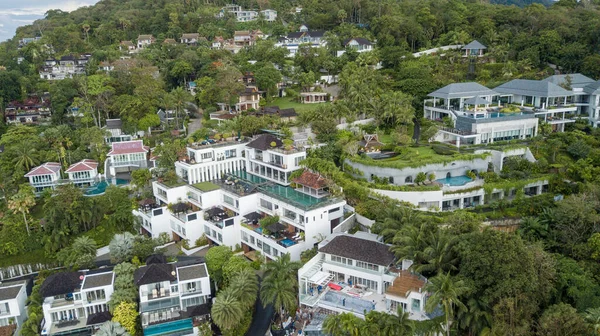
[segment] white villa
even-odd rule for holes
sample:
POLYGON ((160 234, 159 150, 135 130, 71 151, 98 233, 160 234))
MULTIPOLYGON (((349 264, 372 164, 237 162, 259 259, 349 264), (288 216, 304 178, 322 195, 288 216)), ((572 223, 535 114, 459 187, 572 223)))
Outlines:
MULTIPOLYGON (((343 47, 347 49, 349 49, 347 48, 353 49, 359 53, 372 51, 373 50, 373 46, 372 42, 364 38, 352 38, 350 39, 346 39, 346 40, 342 42, 343 47)), ((345 52, 347 50, 341 50, 336 52, 338 57, 342 56, 345 52)))
POLYGON ((24 176, 28 178, 30 183, 34 188, 36 192, 40 192, 47 188, 55 189, 59 183, 61 178, 61 164, 56 162, 48 162, 34 168, 24 176))
POLYGON ((278 43, 275 44, 276 47, 284 47, 288 49, 289 56, 293 57, 297 53, 300 46, 303 45, 309 45, 314 48, 321 47, 325 47, 327 44, 323 38, 324 34, 324 31, 310 31, 306 25, 302 25, 298 32, 294 32, 290 33, 286 36, 279 39, 278 43))
POLYGON ((248 257, 253 258, 256 249, 272 260, 283 254, 290 253, 293 260, 299 260, 301 252, 310 248, 317 242, 316 237, 330 235, 333 229, 344 222, 344 209, 345 201, 329 195, 323 178, 310 172, 304 172, 298 179, 291 180, 291 173, 301 168, 299 163, 306 157, 305 148, 297 145, 283 145, 282 141, 270 134, 263 134, 250 141, 235 141, 188 147, 188 158, 176 163, 176 172, 183 182, 174 184, 157 181, 153 183, 154 200, 149 200, 133 213, 141 219, 143 233, 156 237, 162 232, 170 233, 174 240, 188 239, 192 243, 205 234, 214 244, 232 246, 240 244, 248 257), (272 220, 271 224, 263 228, 260 220, 272 220), (289 186, 293 182, 297 185, 295 189, 289 186))
POLYGON ((93 330, 103 323, 110 320, 112 316, 108 309, 108 303, 113 292, 114 275, 112 271, 99 270, 86 272, 62 272, 53 274, 47 277, 40 287, 40 293, 43 298, 42 306, 44 317, 42 325, 41 335, 68 335, 78 333, 85 335, 91 335, 93 330))
POLYGON ((107 159, 105 163, 105 172, 111 176, 116 176, 120 173, 129 173, 134 170, 142 168, 148 168, 147 154, 149 151, 149 147, 143 145, 143 140, 135 140, 131 141, 115 142, 111 143, 111 150, 107 155, 107 159))
POLYGON ((98 162, 93 160, 85 159, 72 165, 65 171, 68 175, 69 180, 71 180, 75 185, 80 186, 89 186, 93 184, 97 181, 98 177, 98 162))
MULTIPOLYGON (((358 231, 355 235, 345 234, 334 234, 319 244, 318 254, 306 263, 298 272, 300 305, 318 312, 326 314, 351 313, 363 319, 371 310, 395 314, 399 306, 409 313, 409 318, 415 320, 426 320, 432 317, 425 312, 425 304, 429 295, 424 289, 427 283, 427 279, 408 270, 412 263, 408 261, 400 262, 397 269, 395 258, 388 245, 381 243, 376 235, 358 231)), ((307 325, 304 331, 318 331, 319 325, 307 325)))
POLYGON ((155 42, 155 38, 151 34, 149 35, 139 35, 137 39, 137 49, 140 50, 145 48, 151 45, 151 44, 155 42))
POLYGON ((172 263, 166 263, 164 257, 155 255, 148 258, 146 265, 137 269, 134 275, 134 281, 139 290, 139 296, 140 300, 139 311, 141 318, 141 322, 145 335, 195 335, 193 324, 206 320, 210 313, 210 304, 211 293, 210 280, 206 266, 203 262, 195 261, 172 263))
POLYGON ((247 22, 257 20, 261 16, 268 22, 272 22, 276 20, 277 16, 277 11, 270 9, 263 10, 259 12, 251 10, 244 10, 241 5, 232 4, 228 4, 220 10, 216 17, 223 18, 226 16, 226 13, 230 13, 236 18, 237 22, 247 22))
POLYGON ((27 318, 27 310, 26 306, 27 298, 27 281, 17 281, 13 282, 8 282, 0 284, 0 333, 6 335, 19 335, 24 322, 27 318))
POLYGON ((106 119, 106 124, 103 128, 111 135, 107 135, 105 138, 106 143, 110 145, 111 143, 116 142, 120 142, 129 141, 133 140, 133 136, 125 133, 122 129, 122 121, 119 119, 106 119))

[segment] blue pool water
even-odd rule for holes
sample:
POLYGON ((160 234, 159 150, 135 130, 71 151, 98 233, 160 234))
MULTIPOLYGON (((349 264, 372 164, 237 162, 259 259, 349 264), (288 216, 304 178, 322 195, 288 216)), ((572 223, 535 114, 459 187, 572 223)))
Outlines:
POLYGON ((279 242, 283 245, 283 246, 288 247, 292 246, 296 244, 293 240, 289 239, 284 239, 279 242))
POLYGON ((185 320, 180 320, 148 326, 148 327, 144 329, 144 336, 157 336, 161 335, 182 334, 181 332, 188 330, 191 334, 193 331, 193 325, 191 319, 183 319, 185 320))
MULTIPOLYGON (((108 186, 112 181, 113 180, 103 180, 95 185, 90 187, 84 191, 84 195, 89 196, 94 196, 103 194, 108 186)), ((120 179, 116 179, 116 185, 119 186, 128 184, 127 180, 120 179)))
POLYGON ((445 185, 456 186, 461 186, 466 184, 467 183, 472 181, 472 179, 468 177, 463 175, 464 176, 458 176, 440 179, 435 180, 435 181, 445 185))
POLYGON ((256 232, 262 234, 262 228, 260 227, 253 230, 256 232))

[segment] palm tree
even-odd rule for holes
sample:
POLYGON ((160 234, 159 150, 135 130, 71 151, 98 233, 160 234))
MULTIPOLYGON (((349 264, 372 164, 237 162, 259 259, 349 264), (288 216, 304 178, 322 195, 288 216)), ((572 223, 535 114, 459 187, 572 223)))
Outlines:
POLYGON ((548 234, 549 225, 548 225, 547 221, 543 221, 536 217, 523 217, 517 231, 520 236, 525 239, 531 241, 535 241, 546 238, 548 234))
POLYGON ((340 323, 344 331, 344 335, 355 336, 359 336, 363 333, 360 332, 364 329, 364 324, 363 320, 362 320, 351 313, 344 313, 340 315, 340 323))
POLYGON ((193 101, 193 98, 190 93, 185 90, 185 89, 181 87, 177 87, 170 92, 169 97, 172 103, 175 110, 175 116, 176 126, 179 130, 179 115, 185 108, 188 103, 193 101))
POLYGON ((424 255, 427 263, 415 266, 415 270, 418 272, 437 274, 447 271, 456 270, 455 264, 458 262, 457 257, 453 250, 454 247, 457 242, 456 237, 449 234, 443 230, 438 228, 436 232, 430 234, 427 240, 427 246, 424 251, 424 255))
POLYGON ((396 233, 400 231, 405 225, 412 223, 420 222, 422 217, 420 213, 408 207, 392 207, 387 213, 383 222, 380 223, 380 235, 383 236, 385 241, 391 242, 396 233))
POLYGON ((274 305, 280 318, 280 322, 283 329, 283 312, 286 311, 290 312, 295 310, 297 305, 297 281, 294 276, 290 278, 280 275, 274 275, 266 276, 266 274, 261 284, 260 298, 265 307, 270 304, 274 305))
POLYGON ((584 317, 587 323, 593 328, 594 332, 596 335, 600 335, 600 308, 591 308, 585 311, 584 317))
POLYGON ((256 300, 258 292, 258 279, 256 274, 254 270, 250 268, 244 268, 234 274, 230 281, 229 287, 232 291, 237 297, 240 302, 245 308, 250 309, 254 304, 256 300))
POLYGON ((24 169, 25 171, 29 171, 34 165, 38 163, 37 153, 35 147, 29 144, 25 143, 19 143, 15 148, 15 157, 13 162, 16 167, 24 169))
POLYGON ((108 321, 104 323, 103 323, 95 334, 97 336, 129 336, 129 332, 128 334, 125 329, 117 322, 108 321))
POLYGON ((23 184, 19 187, 19 191, 8 200, 8 209, 15 213, 22 213, 28 236, 30 232, 29 226, 27 220, 27 215, 29 212, 29 208, 35 205, 35 196, 33 191, 33 187, 28 184, 23 184))
POLYGON ((454 307, 458 307, 460 309, 466 309, 465 305, 460 301, 460 297, 470 289, 465 284, 463 280, 456 280, 448 273, 444 274, 440 274, 430 279, 429 282, 424 289, 432 294, 427 301, 425 307, 427 312, 433 312, 437 307, 441 305, 445 315, 445 327, 446 335, 450 336, 450 329, 451 319, 453 315, 454 307))
POLYGON ((223 330, 233 330, 240 322, 244 316, 244 310, 240 302, 233 291, 228 288, 226 288, 219 293, 211 310, 211 316, 216 325, 223 330))
POLYGON ((428 245, 427 242, 427 238, 436 227, 428 222, 423 221, 419 222, 414 222, 409 225, 405 225, 395 236, 393 240, 394 245, 391 250, 399 260, 406 259, 414 261, 413 268, 415 268, 419 265, 425 263, 427 259, 424 252, 428 245))
POLYGON ((400 336, 406 336, 413 335, 415 330, 415 326, 414 321, 409 319, 409 313, 404 311, 400 305, 397 309, 397 313, 395 316, 391 315, 392 319, 393 325, 395 325, 396 331, 395 335, 400 336))
POLYGON ((266 280, 270 277, 281 277, 286 278, 296 286, 298 285, 297 274, 298 269, 301 267, 301 263, 298 261, 291 261, 290 253, 288 253, 273 261, 263 265, 264 272, 264 279, 266 280))
POLYGON ((462 308, 457 311, 458 327, 464 330, 467 330, 469 336, 481 334, 484 330, 489 330, 492 322, 491 314, 489 312, 489 306, 484 302, 476 298, 472 298, 468 300, 465 308, 462 308))
POLYGON ((332 314, 327 316, 323 322, 322 326, 323 330, 324 331, 329 335, 335 336, 338 335, 343 335, 344 331, 340 322, 341 316, 339 315, 332 314))

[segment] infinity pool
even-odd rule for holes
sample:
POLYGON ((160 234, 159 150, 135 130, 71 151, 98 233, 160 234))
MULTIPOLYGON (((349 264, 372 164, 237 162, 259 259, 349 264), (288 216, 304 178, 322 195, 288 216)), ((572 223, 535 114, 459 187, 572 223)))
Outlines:
MULTIPOLYGON (((106 190, 106 189, 111 182, 113 180, 104 180, 85 190, 84 193, 85 196, 95 196, 103 194, 106 190)), ((119 186, 128 184, 127 180, 120 179, 116 179, 116 185, 119 186)))
POLYGON ((193 325, 191 319, 183 319, 185 320, 180 320, 154 325, 149 326, 144 329, 144 336, 172 335, 185 335, 184 331, 189 331, 189 335, 193 333, 193 325))
POLYGON ((292 246, 296 244, 293 240, 289 239, 284 239, 279 242, 283 245, 283 246, 288 247, 292 246))
POLYGON ((463 175, 464 176, 458 176, 440 179, 434 180, 444 185, 455 186, 461 186, 466 184, 467 183, 472 181, 472 179, 468 177, 463 175))

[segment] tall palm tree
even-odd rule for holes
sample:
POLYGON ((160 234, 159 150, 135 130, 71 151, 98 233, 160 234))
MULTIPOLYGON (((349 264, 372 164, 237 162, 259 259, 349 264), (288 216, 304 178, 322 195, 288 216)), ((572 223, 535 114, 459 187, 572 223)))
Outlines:
POLYGON ((393 324, 396 328, 396 334, 394 335, 401 336, 406 336, 413 335, 415 330, 415 326, 414 321, 409 319, 409 313, 404 311, 401 306, 398 306, 396 315, 390 315, 392 320, 393 324))
POLYGON ((280 321, 283 328, 283 312, 285 311, 290 312, 295 310, 297 306, 297 284, 296 286, 297 280, 293 282, 292 278, 279 275, 273 275, 269 277, 265 276, 261 284, 260 297, 265 307, 270 304, 271 304, 275 307, 280 318, 280 321))
POLYGON ((125 329, 121 326, 121 324, 117 322, 108 321, 104 323, 103 323, 95 334, 97 336, 129 336, 129 332, 128 334, 125 329))
POLYGON ((448 273, 444 274, 440 274, 430 279, 429 282, 424 289, 432 294, 427 301, 425 307, 427 312, 432 312, 440 306, 442 307, 445 315, 445 327, 446 335, 450 336, 450 329, 451 319, 453 316, 455 306, 461 309, 466 309, 465 305, 460 301, 460 297, 470 289, 465 284, 463 280, 456 280, 448 273))
POLYGON ((211 316, 216 325, 223 330, 233 330, 240 322, 244 316, 244 310, 240 302, 233 291, 228 288, 226 288, 219 293, 211 310, 211 316))
POLYGON ((341 324, 341 315, 331 314, 327 316, 323 322, 322 327, 323 329, 327 334, 332 336, 343 335, 344 331, 341 324))
POLYGON ((427 246, 424 251, 424 255, 427 263, 416 266, 415 269, 418 272, 437 274, 448 271, 455 270, 458 259, 453 249, 457 242, 456 237, 449 234, 443 230, 438 228, 436 233, 431 233, 427 239, 427 246))
POLYGON ((289 253, 283 255, 279 258, 271 262, 267 263, 263 265, 264 272, 264 276, 265 280, 271 277, 282 277, 286 278, 295 285, 296 287, 298 283, 297 274, 298 269, 301 267, 301 263, 298 261, 292 261, 289 253))
POLYGON ((489 306, 484 302, 476 298, 470 298, 467 303, 465 308, 458 309, 457 313, 458 325, 459 329, 467 330, 469 336, 476 335, 480 335, 485 330, 489 330, 492 324, 492 320, 489 306))
POLYGON ((8 209, 15 213, 22 213, 28 236, 30 232, 29 226, 27 220, 27 215, 31 207, 35 205, 35 197, 33 189, 29 184, 23 184, 19 187, 19 191, 8 200, 8 209))
POLYGON ((383 236, 385 241, 391 242, 396 233, 402 229, 406 225, 413 223, 420 222, 422 217, 420 213, 408 207, 394 207, 387 211, 384 221, 379 224, 380 230, 381 230, 380 235, 383 236))
POLYGON ((436 226, 425 221, 418 222, 414 222, 404 226, 395 236, 393 240, 394 245, 391 249, 398 259, 406 259, 414 261, 413 268, 415 268, 424 263, 426 263, 427 259, 424 251, 428 247, 427 239, 432 232, 438 228, 436 226))
POLYGON ((344 331, 344 335, 355 336, 361 336, 361 333, 364 328, 364 321, 357 317, 353 314, 349 313, 344 313, 340 315, 340 323, 344 331))
POLYGON ((32 167, 38 163, 37 151, 36 151, 35 147, 27 143, 19 143, 15 148, 15 157, 13 162, 16 167, 24 169, 25 171, 29 171, 32 167))
POLYGON ((193 101, 193 98, 190 93, 186 91, 183 87, 177 87, 170 92, 169 96, 175 110, 175 116, 176 126, 179 130, 179 118, 180 114, 184 111, 187 104, 193 101))
POLYGON ((254 269, 248 268, 244 268, 234 274, 230 281, 229 287, 237 297, 240 302, 244 308, 248 309, 252 307, 256 300, 258 292, 258 279, 254 269))

